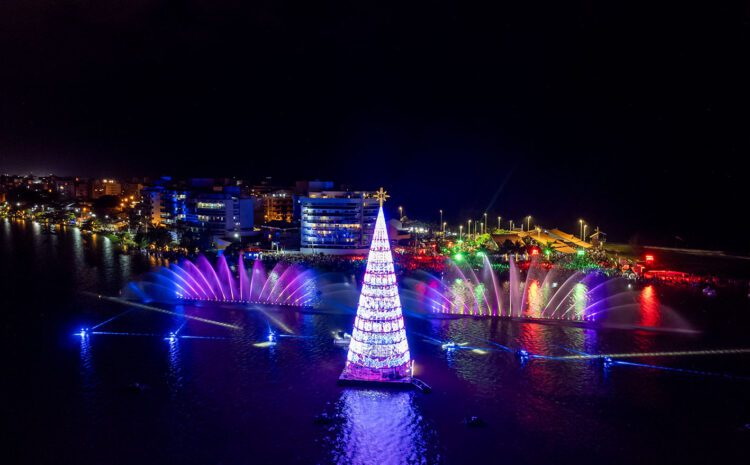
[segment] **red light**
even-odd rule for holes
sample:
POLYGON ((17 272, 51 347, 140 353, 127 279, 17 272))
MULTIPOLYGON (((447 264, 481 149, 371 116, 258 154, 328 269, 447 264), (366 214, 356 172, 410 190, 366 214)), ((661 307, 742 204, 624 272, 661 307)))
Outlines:
POLYGON ((654 256, 649 254, 645 256, 645 261, 649 263, 654 262, 655 260, 654 256))
POLYGON ((539 255, 539 250, 535 248, 531 250, 531 255, 539 255))

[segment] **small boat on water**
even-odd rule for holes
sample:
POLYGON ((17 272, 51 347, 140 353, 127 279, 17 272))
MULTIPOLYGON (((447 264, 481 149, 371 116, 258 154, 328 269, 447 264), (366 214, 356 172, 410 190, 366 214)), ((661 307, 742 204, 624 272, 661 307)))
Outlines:
POLYGON ((442 349, 445 350, 453 350, 459 347, 459 345, 452 341, 442 344, 442 349))
POLYGON ((432 389, 428 384, 421 380, 417 378, 412 377, 411 380, 411 384, 417 389, 423 392, 427 393, 431 392, 432 389))
POLYGON ((715 289, 709 286, 706 286, 702 291, 703 295, 706 297, 716 297, 717 293, 715 289))
POLYGON ((348 346, 351 340, 351 335, 343 331, 333 331, 333 343, 339 345, 348 346))

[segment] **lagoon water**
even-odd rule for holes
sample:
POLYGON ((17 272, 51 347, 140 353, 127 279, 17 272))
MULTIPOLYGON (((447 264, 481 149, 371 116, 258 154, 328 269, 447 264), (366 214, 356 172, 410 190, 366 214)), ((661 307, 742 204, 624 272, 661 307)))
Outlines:
POLYGON ((703 298, 698 290, 651 288, 649 292, 678 311, 698 333, 669 333, 590 329, 489 319, 439 320, 407 317, 406 324, 417 376, 433 386, 432 394, 345 389, 335 385, 347 353, 330 342, 332 330, 349 330, 354 314, 301 314, 292 310, 213 305, 169 309, 242 326, 238 331, 189 320, 174 342, 164 336, 183 325, 179 319, 145 310, 132 310, 97 329, 118 335, 73 336, 80 327, 96 325, 129 309, 116 303, 90 298, 84 291, 116 296, 124 286, 154 265, 144 256, 118 254, 106 238, 87 236, 74 229, 49 233, 37 224, 0 220, 0 290, 2 297, 3 388, 2 429, 8 463, 155 464, 243 464, 288 463, 298 464, 499 463, 746 463, 750 429, 750 355, 679 358, 630 359, 649 367, 617 364, 607 369, 596 363, 584 361, 531 360, 524 365, 501 347, 523 348, 535 354, 610 353, 750 347, 750 305, 743 292, 726 292, 713 299, 703 298), (273 345, 266 344, 269 328, 288 327, 288 335, 273 345), (478 414, 487 424, 480 428, 466 427, 463 418, 478 414), (446 351, 440 345, 448 341, 467 344, 460 350, 446 351), (329 424, 317 424, 313 418, 324 412, 334 418, 329 424))

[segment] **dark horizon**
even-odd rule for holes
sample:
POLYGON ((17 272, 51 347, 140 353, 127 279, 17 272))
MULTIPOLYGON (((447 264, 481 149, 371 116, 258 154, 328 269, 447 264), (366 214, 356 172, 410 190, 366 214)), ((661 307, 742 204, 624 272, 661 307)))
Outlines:
POLYGON ((748 152, 749 73, 746 57, 750 11, 746 6, 627 3, 627 5, 551 4, 542 9, 516 3, 485 10, 446 2, 402 5, 291 6, 275 2, 252 6, 230 1, 67 2, 10 0, 0 5, 0 48, 4 56, 0 77, 0 171, 124 177, 146 175, 295 179, 329 179, 367 190, 383 186, 415 217, 436 221, 441 207, 450 223, 481 215, 519 218, 532 213, 542 224, 574 230, 578 217, 602 228, 613 240, 718 249, 750 254, 745 240, 718 232, 735 224, 745 195, 737 160, 748 152))

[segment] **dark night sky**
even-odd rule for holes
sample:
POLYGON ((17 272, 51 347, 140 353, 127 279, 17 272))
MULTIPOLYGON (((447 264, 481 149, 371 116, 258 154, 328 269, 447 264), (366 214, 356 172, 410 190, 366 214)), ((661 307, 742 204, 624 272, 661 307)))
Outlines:
POLYGON ((543 224, 573 230, 581 216, 623 241, 637 235, 646 242, 749 251, 746 239, 710 234, 707 225, 730 227, 743 221, 748 199, 740 160, 748 155, 750 119, 750 10, 746 3, 695 2, 509 2, 489 9, 465 2, 305 2, 220 0, 3 0, 0 4, 0 171, 94 175, 182 175, 332 179, 363 188, 387 187, 409 213, 437 218, 437 208, 445 209, 448 222, 480 215, 500 189, 490 217, 534 214, 543 224))

